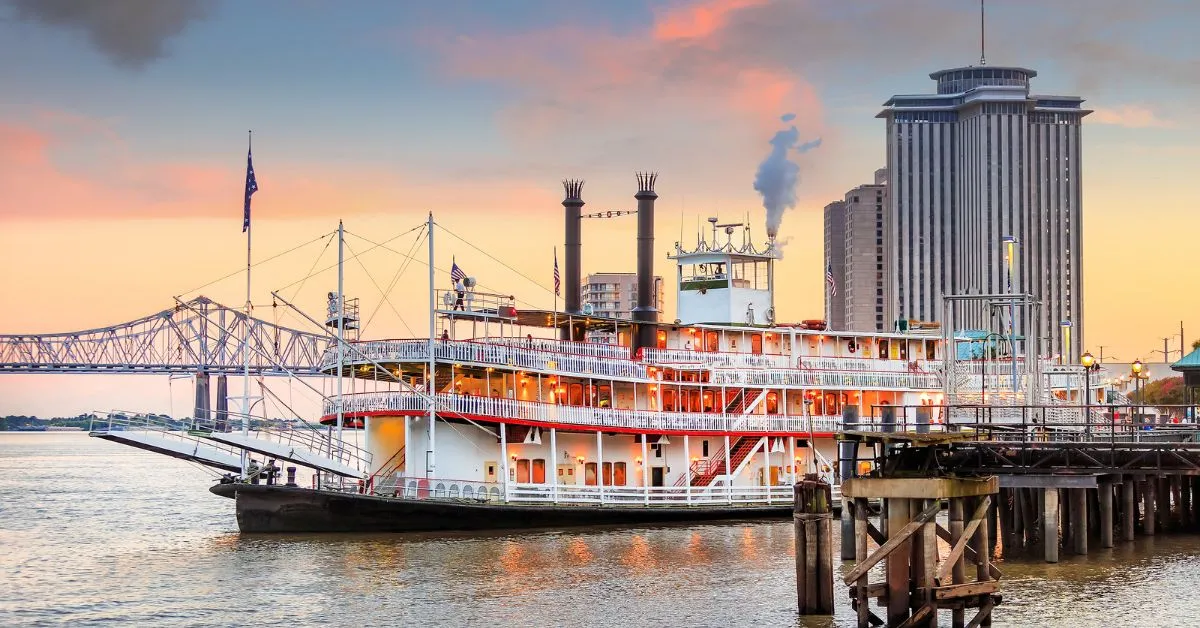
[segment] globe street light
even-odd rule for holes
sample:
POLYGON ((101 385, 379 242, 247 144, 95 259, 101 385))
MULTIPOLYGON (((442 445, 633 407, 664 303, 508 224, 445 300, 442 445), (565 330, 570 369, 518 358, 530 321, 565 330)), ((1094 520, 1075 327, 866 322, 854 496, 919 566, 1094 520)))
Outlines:
POLYGON ((1080 361, 1084 369, 1085 384, 1084 388, 1085 414, 1085 434, 1090 437, 1091 433, 1090 416, 1091 395, 1090 384, 1090 373, 1094 370, 1098 370, 1100 366, 1090 352, 1085 352, 1081 357, 1080 361))
POLYGON ((1135 408, 1136 413, 1133 421, 1131 421, 1131 429, 1136 429, 1135 425, 1140 424, 1141 420, 1141 407, 1142 400, 1140 394, 1142 375, 1144 368, 1142 361, 1138 357, 1131 365, 1132 377, 1134 381, 1134 393, 1138 400, 1138 404, 1135 408))

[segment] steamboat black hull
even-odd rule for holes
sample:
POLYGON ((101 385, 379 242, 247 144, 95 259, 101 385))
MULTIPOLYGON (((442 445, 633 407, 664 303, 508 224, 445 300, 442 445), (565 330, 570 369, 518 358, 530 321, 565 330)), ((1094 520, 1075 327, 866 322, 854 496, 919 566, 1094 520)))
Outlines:
POLYGON ((275 485, 219 484, 210 488, 214 494, 235 499, 239 531, 250 533, 381 532, 454 531, 572 527, 576 526, 653 524, 761 518, 785 518, 792 513, 792 504, 768 505, 702 505, 692 506, 622 505, 587 506, 575 505, 529 505, 499 504, 462 500, 458 501, 422 500, 382 497, 275 485))

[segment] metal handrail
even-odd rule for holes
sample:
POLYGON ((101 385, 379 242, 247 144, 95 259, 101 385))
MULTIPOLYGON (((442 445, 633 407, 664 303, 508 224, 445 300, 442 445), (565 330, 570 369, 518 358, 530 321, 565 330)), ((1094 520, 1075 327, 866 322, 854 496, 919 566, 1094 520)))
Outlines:
MULTIPOLYGON (((784 415, 724 415, 717 413, 660 412, 656 411, 560 405, 510 399, 441 393, 435 396, 437 412, 472 416, 566 424, 594 427, 619 427, 652 431, 778 432, 783 433, 815 432, 830 433, 840 428, 840 417, 828 416, 813 417, 784 415)), ((342 412, 348 414, 371 412, 424 412, 428 410, 423 399, 403 390, 343 395, 342 412)), ((337 413, 337 400, 330 400, 325 403, 323 411, 326 416, 337 413)))

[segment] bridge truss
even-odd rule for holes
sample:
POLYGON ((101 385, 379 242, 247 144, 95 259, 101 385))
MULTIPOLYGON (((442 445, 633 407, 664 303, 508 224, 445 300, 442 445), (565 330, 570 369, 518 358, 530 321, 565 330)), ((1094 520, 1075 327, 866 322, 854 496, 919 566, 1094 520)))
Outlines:
POLYGON ((255 318, 201 296, 150 316, 104 328, 65 333, 0 335, 0 373, 62 373, 163 374, 186 373, 242 374, 245 351, 249 353, 250 372, 255 375, 317 375, 322 354, 337 341, 327 335, 296 330, 255 318))

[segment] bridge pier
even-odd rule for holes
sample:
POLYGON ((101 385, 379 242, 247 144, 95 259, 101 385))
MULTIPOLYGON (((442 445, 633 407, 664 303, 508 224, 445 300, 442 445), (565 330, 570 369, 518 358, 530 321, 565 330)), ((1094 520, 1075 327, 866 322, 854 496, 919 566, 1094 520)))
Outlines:
POLYGON ((228 383, 226 374, 222 374, 217 377, 216 396, 215 431, 220 432, 228 432, 228 383))
POLYGON ((200 371, 195 374, 195 400, 193 417, 198 422, 208 423, 210 417, 210 398, 209 375, 206 371, 200 371))

